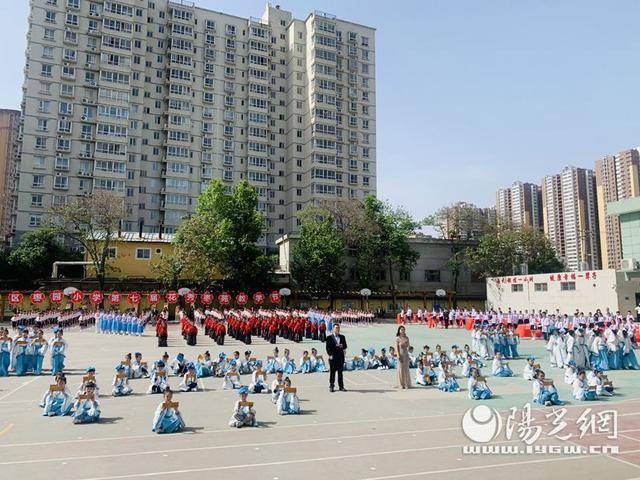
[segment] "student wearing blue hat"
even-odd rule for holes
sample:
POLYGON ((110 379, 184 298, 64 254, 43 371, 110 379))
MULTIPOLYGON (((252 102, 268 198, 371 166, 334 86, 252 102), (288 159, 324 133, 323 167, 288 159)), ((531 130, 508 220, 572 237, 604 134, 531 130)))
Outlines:
POLYGON ((151 394, 164 393, 165 390, 169 388, 167 376, 166 366, 164 360, 157 360, 150 376, 151 383, 147 392, 147 393, 151 394))
POLYGON ((99 396, 99 388, 96 381, 95 376, 96 369, 92 365, 85 370, 85 374, 82 378, 82 383, 80 384, 75 396, 76 400, 80 394, 81 395, 85 388, 88 383, 93 383, 96 396, 99 396))
POLYGON ((27 374, 30 362, 29 358, 32 357, 32 342, 28 335, 28 330, 25 326, 20 326, 19 329, 20 334, 13 343, 13 348, 12 355, 14 359, 14 371, 17 376, 23 376, 27 374))
POLYGON ((248 387, 244 386, 238 390, 239 398, 235 403, 233 413, 229 421, 229 426, 239 428, 241 428, 246 426, 257 427, 258 425, 256 417, 256 411, 253 407, 252 402, 248 402, 248 397, 249 391, 248 387))
POLYGON ((185 427, 185 423, 178 408, 177 403, 172 401, 173 393, 170 388, 166 388, 163 393, 164 397, 163 402, 158 405, 154 417, 151 430, 159 434, 166 433, 174 433, 180 431, 185 427))
POLYGON ((66 351, 68 347, 66 340, 63 337, 63 331, 58 327, 53 328, 54 337, 49 340, 49 349, 51 353, 51 363, 52 375, 56 375, 64 370, 64 362, 66 355, 66 351))
POLYGON ((98 393, 95 389, 96 385, 92 382, 88 382, 84 385, 82 393, 78 396, 74 405, 73 422, 75 424, 82 424, 98 422, 100 418, 100 413, 98 397, 98 393))
POLYGON ((125 367, 122 365, 117 365, 115 368, 116 374, 114 374, 112 396, 126 396, 132 394, 132 389, 128 383, 128 378, 125 371, 125 367))
POLYGON ((179 387, 181 391, 186 392, 198 391, 198 379, 194 362, 190 362, 186 364, 186 370, 183 377, 179 387))

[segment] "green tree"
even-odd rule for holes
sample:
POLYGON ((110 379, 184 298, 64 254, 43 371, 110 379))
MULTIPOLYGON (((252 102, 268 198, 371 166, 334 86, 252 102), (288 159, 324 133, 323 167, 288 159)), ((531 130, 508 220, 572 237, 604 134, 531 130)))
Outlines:
POLYGON ((94 269, 100 290, 104 290, 107 275, 111 244, 116 237, 122 220, 126 215, 124 204, 124 199, 110 192, 97 190, 90 195, 75 198, 69 202, 52 207, 50 221, 52 231, 74 241, 83 246, 86 254, 94 269))
POLYGON ((540 231, 529 227, 523 228, 506 228, 496 229, 482 236, 477 246, 469 251, 466 258, 466 262, 468 266, 478 272, 484 277, 505 276, 520 272, 520 265, 525 265, 529 274, 558 272, 564 269, 562 262, 558 259, 550 240, 540 231))
POLYGON ((51 277, 52 266, 55 261, 62 261, 81 260, 81 255, 72 252, 60 242, 57 239, 55 233, 48 229, 42 229, 31 232, 25 233, 16 247, 10 251, 7 259, 8 265, 12 268, 17 280, 26 285, 36 280, 51 277))
POLYGON ((374 274, 382 271, 386 271, 387 284, 392 296, 393 304, 395 310, 397 293, 396 275, 408 275, 414 267, 419 257, 419 253, 411 248, 408 237, 415 233, 419 225, 406 211, 400 208, 393 208, 390 204, 383 202, 372 196, 366 196, 363 202, 364 215, 369 226, 364 228, 356 247, 356 266, 359 276, 364 273, 368 282, 373 282, 374 274))
POLYGON ((169 289, 177 289, 181 278, 186 271, 187 263, 186 258, 175 251, 168 255, 161 254, 159 260, 151 264, 151 268, 161 282, 169 289))
POLYGON ((343 286, 345 271, 345 243, 330 215, 318 216, 315 208, 304 209, 300 216, 301 220, 300 238, 293 248, 291 264, 291 273, 293 281, 303 289, 315 292, 329 292, 331 304, 333 304, 333 293, 339 291, 343 286))
POLYGON ((196 214, 179 228, 175 241, 178 252, 183 255, 196 281, 204 284, 212 281, 218 275, 235 287, 244 288, 269 283, 275 264, 275 257, 267 254, 256 244, 263 235, 264 225, 264 217, 257 209, 258 197, 254 188, 246 181, 240 182, 231 194, 226 193, 221 180, 210 183, 200 197, 196 214))
POLYGON ((464 267, 468 251, 477 239, 490 230, 491 225, 486 211, 472 204, 459 202, 449 206, 443 207, 434 214, 427 217, 422 221, 422 225, 434 228, 438 234, 450 243, 451 255, 444 265, 452 274, 451 289, 454 293, 452 306, 457 307, 457 293, 460 275, 464 267))

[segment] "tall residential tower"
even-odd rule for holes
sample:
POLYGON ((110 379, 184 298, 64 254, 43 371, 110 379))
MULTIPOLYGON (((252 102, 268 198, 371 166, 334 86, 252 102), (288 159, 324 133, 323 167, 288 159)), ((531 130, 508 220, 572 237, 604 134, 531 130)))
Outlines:
POLYGON ((194 212, 199 194, 211 179, 221 179, 229 189, 244 178, 257 188, 267 225, 264 245, 272 246, 279 235, 297 230, 297 213, 305 204, 320 199, 359 198, 376 192, 375 30, 317 11, 300 21, 278 6, 268 5, 261 18, 244 18, 200 8, 190 2, 126 0, 31 0, 21 128, 22 153, 19 171, 16 229, 20 233, 43 224, 49 206, 97 190, 111 190, 125 199, 127 213, 123 229, 173 232, 184 217, 194 212))
POLYGON ((602 267, 620 269, 623 256, 620 231, 620 225, 618 216, 606 216, 606 204, 638 196, 640 195, 640 158, 638 149, 630 149, 615 155, 608 155, 597 161, 595 169, 598 204, 599 228, 601 244, 602 267))

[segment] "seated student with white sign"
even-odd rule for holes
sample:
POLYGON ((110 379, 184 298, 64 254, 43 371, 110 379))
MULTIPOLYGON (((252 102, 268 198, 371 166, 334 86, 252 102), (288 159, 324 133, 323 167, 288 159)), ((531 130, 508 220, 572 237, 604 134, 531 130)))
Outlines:
POLYGON ((180 431, 185 427, 185 423, 178 409, 180 403, 172 401, 173 393, 170 388, 166 388, 163 394, 165 399, 158 406, 155 413, 151 430, 159 434, 166 433, 174 433, 180 431))

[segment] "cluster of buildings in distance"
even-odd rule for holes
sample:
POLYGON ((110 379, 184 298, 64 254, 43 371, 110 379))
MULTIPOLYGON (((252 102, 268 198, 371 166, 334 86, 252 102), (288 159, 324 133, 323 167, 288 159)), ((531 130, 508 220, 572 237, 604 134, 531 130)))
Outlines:
POLYGON ((496 216, 498 224, 533 227, 542 230, 551 241, 559 257, 570 271, 583 271, 602 268, 632 270, 636 268, 639 257, 629 248, 624 249, 624 244, 633 245, 631 238, 626 243, 622 234, 626 222, 628 231, 634 231, 633 206, 628 204, 628 200, 640 196, 640 151, 634 148, 612 155, 607 155, 595 162, 595 170, 570 166, 563 168, 560 173, 544 176, 539 184, 516 181, 510 187, 499 189, 496 194, 496 216))

